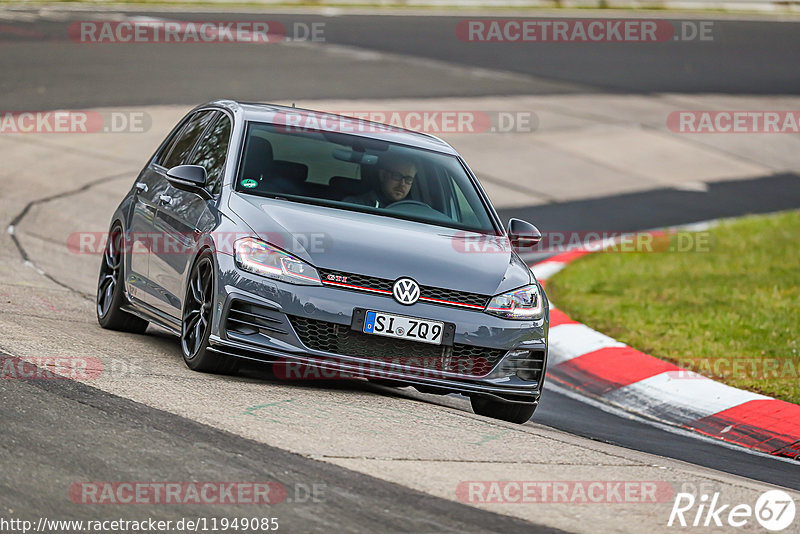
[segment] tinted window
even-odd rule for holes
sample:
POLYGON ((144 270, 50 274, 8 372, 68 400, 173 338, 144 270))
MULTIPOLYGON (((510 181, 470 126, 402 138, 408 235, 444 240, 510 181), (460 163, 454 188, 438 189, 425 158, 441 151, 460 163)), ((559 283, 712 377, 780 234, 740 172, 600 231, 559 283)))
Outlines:
POLYGON ((170 153, 176 141, 180 138, 180 134, 184 126, 186 121, 182 121, 173 131, 171 135, 163 145, 163 146, 154 159, 156 163, 163 165, 166 158, 170 153))
POLYGON ((192 116, 175 139, 168 151, 164 151, 166 156, 161 164, 168 169, 178 165, 184 164, 197 140, 216 113, 215 111, 201 111, 192 116))
POLYGON ((220 190, 231 130, 231 120, 224 114, 220 114, 218 120, 208 129, 198 145, 197 149, 188 164, 204 166, 208 174, 208 184, 207 188, 212 195, 216 195, 220 190))

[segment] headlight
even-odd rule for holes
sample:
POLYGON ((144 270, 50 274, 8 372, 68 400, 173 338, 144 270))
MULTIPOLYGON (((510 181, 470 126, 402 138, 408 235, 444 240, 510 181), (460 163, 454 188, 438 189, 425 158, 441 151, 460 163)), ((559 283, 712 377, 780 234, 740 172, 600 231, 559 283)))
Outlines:
POLYGON ((495 296, 491 299, 485 310, 486 313, 509 319, 523 320, 538 319, 542 317, 542 300, 538 286, 534 284, 508 292, 504 294, 495 296))
POLYGON ((238 267, 249 272, 290 283, 308 285, 321 285, 321 281, 317 270, 310 265, 281 250, 255 238, 244 238, 235 242, 235 260, 238 267))

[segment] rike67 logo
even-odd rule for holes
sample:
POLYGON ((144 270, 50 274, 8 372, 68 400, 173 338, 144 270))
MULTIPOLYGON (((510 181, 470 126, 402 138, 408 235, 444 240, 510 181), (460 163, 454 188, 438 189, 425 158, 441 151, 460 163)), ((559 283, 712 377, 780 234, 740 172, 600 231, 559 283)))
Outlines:
POLYGON ((697 497, 692 493, 677 493, 667 525, 682 527, 728 527, 741 528, 755 521, 763 528, 774 532, 783 531, 793 524, 796 512, 795 502, 789 494, 780 490, 770 490, 759 496, 754 505, 725 503, 717 492, 710 496, 705 493, 697 497))

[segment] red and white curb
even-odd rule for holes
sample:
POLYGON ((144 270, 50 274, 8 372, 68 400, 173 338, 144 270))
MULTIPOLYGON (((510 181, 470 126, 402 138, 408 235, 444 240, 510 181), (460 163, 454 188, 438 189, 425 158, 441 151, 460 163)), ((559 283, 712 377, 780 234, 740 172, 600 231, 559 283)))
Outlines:
MULTIPOLYGON (((548 379, 585 395, 643 417, 683 428, 714 438, 770 454, 800 460, 800 406, 758 394, 731 387, 641 352, 571 319, 551 303, 550 318, 548 379)), ((531 267, 538 280, 544 282, 571 262, 594 251, 578 249, 559 254, 531 267)))

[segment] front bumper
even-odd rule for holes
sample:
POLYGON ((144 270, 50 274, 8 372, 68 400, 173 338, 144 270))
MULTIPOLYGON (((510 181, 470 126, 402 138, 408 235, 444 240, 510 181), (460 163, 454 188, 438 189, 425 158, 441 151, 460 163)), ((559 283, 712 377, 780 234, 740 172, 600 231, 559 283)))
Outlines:
MULTIPOLYGON (((546 370, 547 352, 547 313, 537 321, 509 321, 480 312, 418 302, 412 306, 403 306, 388 297, 327 286, 300 286, 267 279, 237 270, 230 256, 220 255, 218 259, 220 275, 214 325, 209 350, 223 355, 259 361, 279 362, 319 369, 324 376, 353 376, 388 379, 414 386, 423 391, 448 392, 494 397, 509 402, 536 403, 540 395, 546 370), (454 323, 456 327, 453 348, 439 348, 443 355, 434 359, 435 366, 401 363, 387 364, 386 358, 370 354, 368 350, 338 351, 331 345, 309 342, 308 324, 324 326, 353 345, 354 336, 368 336, 366 347, 377 337, 350 330, 353 314, 357 307, 454 323), (468 354, 480 354, 484 348, 487 356, 478 365, 454 367, 450 359, 464 352, 466 346, 468 354), (300 320, 306 326, 298 328, 300 320)), ((426 344, 401 340, 413 353, 426 344)), ((402 358, 407 358, 405 351, 394 346, 402 358)))

